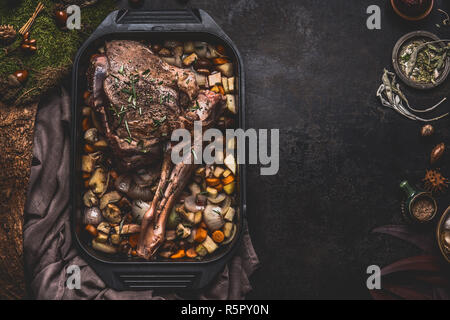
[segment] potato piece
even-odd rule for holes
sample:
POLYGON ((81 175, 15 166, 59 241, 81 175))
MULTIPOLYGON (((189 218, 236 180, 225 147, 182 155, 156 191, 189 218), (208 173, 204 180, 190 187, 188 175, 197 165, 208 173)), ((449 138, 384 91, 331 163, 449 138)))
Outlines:
POLYGON ((92 248, 99 251, 110 254, 114 254, 117 253, 118 249, 116 247, 103 243, 96 241, 96 239, 93 239, 92 244, 92 248))
POLYGON ((196 225, 200 223, 201 223, 203 216, 203 215, 202 211, 199 211, 195 213, 194 220, 194 224, 196 225))
POLYGON ((237 109, 236 105, 235 96, 231 94, 227 94, 226 97, 226 101, 227 109, 234 114, 237 114, 237 109))
POLYGON ((216 178, 220 178, 220 177, 225 170, 224 169, 220 167, 216 167, 214 171, 214 173, 213 173, 216 178))
POLYGON ((101 243, 105 243, 107 241, 108 237, 108 235, 104 233, 100 232, 99 232, 96 238, 96 241, 101 243))
POLYGON ((224 187, 224 191, 229 195, 233 194, 235 189, 235 182, 233 182, 225 186, 224 187))
POLYGON ((86 173, 92 173, 94 169, 96 161, 95 158, 89 154, 87 155, 83 155, 82 158, 82 171, 86 173))
POLYGON ((112 234, 111 237, 111 242, 116 245, 119 245, 121 240, 121 238, 119 234, 112 234))
POLYGON ((214 85, 220 84, 222 83, 222 79, 221 74, 219 71, 218 73, 216 73, 209 75, 208 80, 210 88, 211 87, 216 86, 214 85))
POLYGON ((107 178, 105 170, 102 168, 97 168, 89 181, 89 186, 95 194, 101 194, 105 191, 107 187, 106 182, 107 178))
POLYGON ((209 187, 205 190, 208 192, 208 196, 212 198, 218 197, 217 196, 218 192, 217 189, 210 187, 209 187))
POLYGON ((228 87, 229 93, 234 93, 235 91, 235 77, 231 77, 229 78, 228 79, 228 87))
POLYGON ((225 214, 224 219, 231 222, 232 221, 233 221, 235 214, 235 209, 232 207, 230 207, 225 214))
POLYGON ((231 154, 228 154, 224 161, 224 163, 229 170, 235 175, 236 175, 236 167, 237 167, 235 159, 233 154, 229 153, 231 154))
POLYGON ((201 244, 200 244, 195 248, 197 249, 195 249, 198 255, 203 257, 207 255, 208 254, 208 250, 201 244))
POLYGON ((188 66, 192 65, 198 58, 199 57, 195 54, 197 53, 193 53, 191 54, 184 59, 183 60, 183 65, 188 66))
POLYGON ((231 174, 232 174, 231 170, 228 169, 224 171, 222 175, 225 179, 227 177, 231 174))
POLYGON ((221 72, 222 75, 226 77, 232 77, 233 75, 233 64, 231 63, 227 63, 220 65, 216 66, 216 69, 221 72))
POLYGON ((229 88, 228 82, 228 78, 224 77, 222 77, 222 86, 224 90, 225 94, 226 94, 230 93, 229 88))
POLYGON ((207 76, 203 74, 197 73, 195 73, 195 75, 196 81, 199 87, 203 88, 207 88, 209 87, 208 80, 207 76))
POLYGON ((233 227, 233 223, 229 222, 225 223, 225 224, 223 228, 223 231, 226 238, 229 238, 231 236, 233 227))
POLYGON ((213 241, 211 237, 207 236, 205 240, 202 243, 203 247, 206 249, 209 254, 213 253, 214 251, 218 249, 218 248, 217 244, 213 241))

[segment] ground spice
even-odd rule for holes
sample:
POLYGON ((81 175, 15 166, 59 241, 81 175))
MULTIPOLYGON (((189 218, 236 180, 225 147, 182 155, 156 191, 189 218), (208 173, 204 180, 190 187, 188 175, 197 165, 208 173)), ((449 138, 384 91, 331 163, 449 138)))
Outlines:
POLYGON ((418 198, 414 203, 412 207, 412 214, 419 220, 424 221, 430 219, 433 215, 435 210, 435 206, 433 202, 430 200, 426 198, 418 198))

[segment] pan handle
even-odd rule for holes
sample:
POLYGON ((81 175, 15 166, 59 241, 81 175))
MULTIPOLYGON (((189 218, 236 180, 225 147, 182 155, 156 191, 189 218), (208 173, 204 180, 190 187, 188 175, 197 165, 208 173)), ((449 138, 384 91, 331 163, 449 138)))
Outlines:
POLYGON ((228 36, 225 33, 206 12, 200 9, 163 10, 147 11, 123 9, 111 12, 94 32, 90 38, 97 38, 108 33, 122 32, 145 31, 149 32, 153 31, 157 32, 166 31, 188 31, 195 32, 203 31, 212 33, 229 40, 228 36))

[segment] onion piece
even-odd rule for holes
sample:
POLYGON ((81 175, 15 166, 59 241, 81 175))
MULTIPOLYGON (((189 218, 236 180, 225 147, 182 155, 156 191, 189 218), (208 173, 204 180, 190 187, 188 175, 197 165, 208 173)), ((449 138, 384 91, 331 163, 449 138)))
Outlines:
POLYGON ((213 205, 207 205, 204 211, 203 218, 203 219, 209 230, 214 231, 215 231, 221 228, 225 223, 221 213, 221 208, 217 206, 213 205))

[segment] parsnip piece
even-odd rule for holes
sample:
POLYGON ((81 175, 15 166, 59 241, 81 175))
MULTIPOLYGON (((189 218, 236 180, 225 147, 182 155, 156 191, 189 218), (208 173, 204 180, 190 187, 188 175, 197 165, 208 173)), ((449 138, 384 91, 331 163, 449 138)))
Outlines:
POLYGON ((208 76, 208 78, 209 86, 212 87, 218 84, 222 84, 222 77, 220 72, 219 72, 212 74, 208 76))
POLYGON ((237 111, 235 99, 234 95, 231 94, 227 94, 226 97, 226 102, 228 110, 234 114, 237 114, 237 111))

